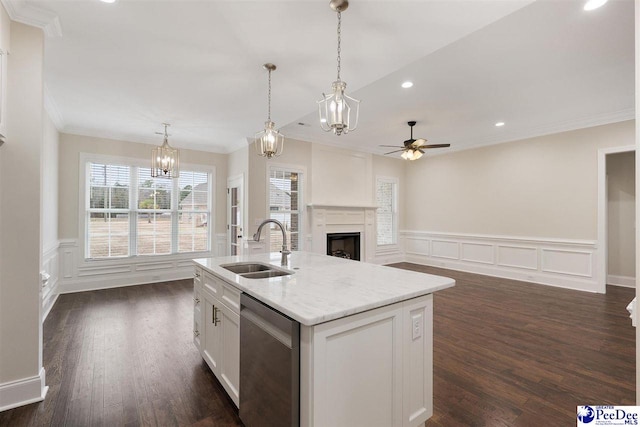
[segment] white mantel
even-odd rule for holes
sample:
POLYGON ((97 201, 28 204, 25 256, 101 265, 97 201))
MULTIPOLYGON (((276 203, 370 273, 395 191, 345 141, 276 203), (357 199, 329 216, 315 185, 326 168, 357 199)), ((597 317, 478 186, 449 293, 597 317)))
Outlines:
POLYGON ((337 205, 316 203, 306 205, 309 211, 312 241, 311 246, 311 252, 325 255, 327 250, 327 233, 335 233, 360 232, 360 246, 361 260, 367 262, 373 262, 375 255, 376 236, 375 221, 375 212, 378 206, 368 205, 337 205))

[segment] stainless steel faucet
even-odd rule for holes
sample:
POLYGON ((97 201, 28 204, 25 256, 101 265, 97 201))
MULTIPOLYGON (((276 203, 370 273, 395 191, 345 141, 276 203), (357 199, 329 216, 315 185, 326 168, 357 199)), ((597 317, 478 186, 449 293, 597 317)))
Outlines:
POLYGON ((253 236, 254 241, 259 241, 260 237, 261 231, 264 225, 268 223, 273 223, 280 227, 282 232, 283 242, 281 253, 282 254, 281 261, 281 266, 288 266, 288 259, 287 257, 291 252, 288 250, 287 245, 285 229, 282 223, 277 220, 273 219, 265 219, 259 226, 256 232, 253 236))

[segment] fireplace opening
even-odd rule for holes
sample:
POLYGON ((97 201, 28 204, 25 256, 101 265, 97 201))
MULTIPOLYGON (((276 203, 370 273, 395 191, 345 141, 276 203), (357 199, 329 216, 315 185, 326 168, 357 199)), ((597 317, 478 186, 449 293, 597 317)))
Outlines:
POLYGON ((360 232, 355 233, 327 233, 327 255, 360 261, 360 232))

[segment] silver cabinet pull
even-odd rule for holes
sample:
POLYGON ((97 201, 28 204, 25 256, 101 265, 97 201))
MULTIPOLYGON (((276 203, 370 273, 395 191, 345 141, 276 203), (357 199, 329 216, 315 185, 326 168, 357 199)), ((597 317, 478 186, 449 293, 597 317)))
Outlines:
POLYGON ((221 320, 218 317, 218 313, 219 309, 217 307, 213 306, 213 317, 212 322, 216 327, 221 320))
POLYGON ((199 278, 200 276, 201 275, 197 272, 195 272, 194 275, 194 277, 199 278))
POLYGON ((196 305, 200 302, 200 299, 196 297, 194 297, 193 300, 196 305))
POLYGON ((198 329, 194 330, 194 337, 198 337, 200 334, 198 330, 196 330, 198 329))

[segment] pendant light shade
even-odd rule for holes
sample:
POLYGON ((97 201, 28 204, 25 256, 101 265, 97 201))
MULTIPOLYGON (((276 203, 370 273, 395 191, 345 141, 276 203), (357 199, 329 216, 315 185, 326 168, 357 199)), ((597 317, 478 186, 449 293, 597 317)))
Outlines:
POLYGON ((284 143, 284 135, 275 128, 275 123, 271 119, 271 72, 275 70, 276 65, 269 63, 263 65, 264 68, 268 70, 269 75, 268 82, 268 119, 265 123, 264 129, 255 135, 255 146, 257 154, 268 159, 282 155, 284 143))
MULTIPOLYGON (((174 178, 179 178, 179 150, 171 147, 168 142, 168 138, 167 127, 171 125, 164 122, 164 139, 162 145, 153 149, 151 159, 152 163, 151 168, 151 177, 174 178)), ((161 135, 163 133, 156 133, 161 135)))
POLYGON ((360 101, 352 97, 348 96, 345 92, 347 84, 340 79, 341 63, 341 12, 347 9, 348 5, 348 0, 331 0, 330 7, 337 12, 338 21, 337 34, 338 45, 337 52, 337 79, 332 84, 332 92, 329 94, 324 94, 321 100, 317 101, 321 128, 325 131, 331 131, 338 136, 343 133, 347 133, 356 129, 358 122, 360 101))

